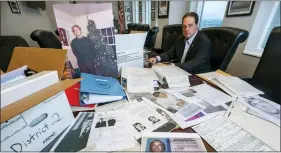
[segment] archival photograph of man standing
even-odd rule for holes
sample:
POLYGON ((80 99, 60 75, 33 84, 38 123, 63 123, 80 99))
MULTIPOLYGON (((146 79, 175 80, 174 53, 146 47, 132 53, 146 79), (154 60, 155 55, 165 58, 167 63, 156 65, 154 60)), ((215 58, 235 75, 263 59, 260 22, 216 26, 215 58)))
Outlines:
POLYGON ((118 73, 116 50, 115 44, 113 16, 111 3, 101 3, 99 4, 58 4, 54 5, 54 11, 56 19, 58 30, 64 30, 66 34, 66 38, 68 43, 62 43, 62 48, 68 50, 66 62, 70 63, 68 69, 70 69, 77 73, 69 77, 71 78, 75 78, 80 76, 76 74, 87 73, 96 75, 113 77, 117 77, 118 73))

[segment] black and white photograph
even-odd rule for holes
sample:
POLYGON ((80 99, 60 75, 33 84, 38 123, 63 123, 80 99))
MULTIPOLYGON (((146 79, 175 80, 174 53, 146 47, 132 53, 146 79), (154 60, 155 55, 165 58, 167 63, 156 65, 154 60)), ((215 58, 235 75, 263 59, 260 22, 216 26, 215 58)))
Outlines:
POLYGON ((114 126, 116 122, 116 119, 115 118, 111 116, 108 120, 107 123, 108 126, 111 127, 109 126, 114 126))
POLYGON ((255 1, 229 1, 228 3, 226 15, 227 17, 236 16, 240 16, 251 15, 254 7, 255 1))
POLYGON ((127 21, 131 21, 131 15, 127 15, 127 21))
POLYGON ((157 117, 151 116, 147 119, 151 122, 153 123, 151 124, 154 124, 160 121, 160 119, 155 118, 157 117))
POLYGON ((151 12, 151 20, 154 21, 155 19, 155 12, 151 12))
POLYGON ((8 1, 8 3, 13 14, 14 13, 21 14, 21 12, 18 4, 17 1, 8 1))
POLYGON ((144 126, 140 123, 136 122, 138 123, 134 123, 133 126, 138 132, 140 132, 146 129, 146 126, 144 126))
POLYGON ((275 106, 274 103, 270 103, 264 99, 260 97, 261 98, 253 97, 246 97, 248 98, 244 98, 245 102, 251 106, 261 111, 262 112, 267 114, 275 118, 280 119, 280 106, 279 106, 276 104, 275 106))
POLYGON ((94 112, 81 112, 77 117, 77 118, 75 121, 67 130, 61 137, 52 149, 55 152, 62 152, 60 151, 67 152, 76 152, 86 147, 91 129, 92 124, 94 116, 94 112))
POLYGON ((132 10, 131 11, 131 6, 125 6, 125 12, 131 12, 132 10))
POLYGON ((104 118, 100 118, 99 120, 100 121, 96 123, 95 128, 107 127, 106 126, 106 121, 104 121, 104 118))

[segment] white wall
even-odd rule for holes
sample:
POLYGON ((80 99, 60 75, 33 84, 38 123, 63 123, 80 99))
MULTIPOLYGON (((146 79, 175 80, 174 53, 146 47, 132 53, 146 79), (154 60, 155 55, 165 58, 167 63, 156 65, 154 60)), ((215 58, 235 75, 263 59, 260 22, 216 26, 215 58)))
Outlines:
POLYGON ((156 26, 160 27, 159 28, 159 32, 157 35, 156 41, 155 48, 161 48, 162 39, 162 35, 163 27, 166 25, 177 24, 181 24, 182 16, 189 11, 189 9, 190 1, 170 1, 169 12, 169 17, 164 19, 158 19, 158 1, 156 1, 155 16, 155 21, 152 21, 151 23, 151 27, 156 26))
POLYGON ((36 41, 31 40, 30 35, 34 30, 41 29, 50 31, 54 32, 56 29, 56 25, 53 11, 52 4, 57 3, 68 3, 67 1, 65 2, 46 2, 46 9, 47 10, 43 11, 40 9, 36 9, 28 8, 25 2, 19 1, 17 2, 21 11, 21 14, 16 14, 12 13, 8 3, 7 1, 1 1, 1 35, 14 35, 21 36, 26 40, 29 45, 35 47, 39 47, 36 41))
MULTIPOLYGON (((239 45, 236 52, 227 68, 227 72, 234 76, 251 77, 253 74, 255 70, 260 58, 255 57, 243 54, 247 40, 245 42, 239 45)), ((258 10, 259 10, 261 1, 256 1, 255 4, 252 14, 253 15, 248 16, 230 17, 225 17, 223 21, 223 25, 221 26, 227 26, 239 28, 246 30, 250 32, 254 23, 258 10)))

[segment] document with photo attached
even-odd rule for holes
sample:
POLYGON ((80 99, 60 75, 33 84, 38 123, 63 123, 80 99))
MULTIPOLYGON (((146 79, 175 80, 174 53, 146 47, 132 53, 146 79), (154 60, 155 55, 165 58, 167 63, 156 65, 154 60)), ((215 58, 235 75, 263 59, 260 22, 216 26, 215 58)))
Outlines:
POLYGON ((193 127, 192 128, 206 141, 217 151, 261 151, 259 152, 266 151, 274 151, 271 147, 267 145, 263 142, 228 119, 222 116, 223 115, 218 115, 211 119, 193 127))
POLYGON ((166 89, 167 92, 180 98, 190 103, 193 103, 203 108, 201 111, 195 114, 190 117, 183 120, 178 118, 174 118, 174 120, 182 127, 180 128, 184 128, 196 125, 209 119, 219 114, 224 114, 231 103, 232 102, 228 102, 217 106, 213 106, 208 103, 197 96, 195 95, 196 91, 191 88, 183 88, 181 89, 166 89))
POLYGON ((239 98, 238 101, 260 115, 266 120, 267 120, 279 126, 280 128, 280 105, 276 103, 262 97, 258 96, 251 96, 249 97, 239 98))
POLYGON ((156 132, 143 132, 142 135, 141 151, 150 152, 199 152, 197 151, 205 152, 207 151, 204 145, 202 140, 198 134, 194 133, 176 133, 156 132))
POLYGON ((123 109, 128 110, 129 110, 128 118, 129 117, 130 117, 132 121, 132 124, 130 124, 134 129, 134 135, 136 139, 142 138, 141 137, 141 132, 146 131, 153 131, 166 124, 168 121, 167 119, 152 108, 140 98, 140 99, 129 102, 124 105, 123 109))
POLYGON ((131 118, 127 116, 129 113, 125 110, 118 110, 114 111, 102 112, 97 112, 95 115, 92 126, 87 145, 87 148, 95 143, 96 151, 114 151, 126 149, 135 147, 135 139, 133 133, 133 127, 131 126, 127 126, 132 123, 131 118))

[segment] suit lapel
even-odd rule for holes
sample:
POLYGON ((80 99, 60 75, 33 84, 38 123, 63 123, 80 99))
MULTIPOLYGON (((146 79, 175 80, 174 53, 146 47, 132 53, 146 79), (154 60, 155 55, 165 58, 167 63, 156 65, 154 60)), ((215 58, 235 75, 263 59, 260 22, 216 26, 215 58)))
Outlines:
POLYGON ((199 39, 200 31, 198 31, 193 41, 192 40, 192 44, 190 46, 187 54, 186 57, 185 62, 186 60, 187 58, 188 60, 188 57, 193 55, 195 50, 194 50, 196 45, 197 45, 199 39))

